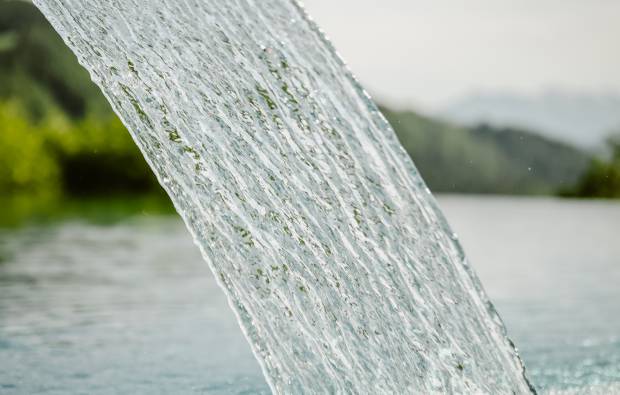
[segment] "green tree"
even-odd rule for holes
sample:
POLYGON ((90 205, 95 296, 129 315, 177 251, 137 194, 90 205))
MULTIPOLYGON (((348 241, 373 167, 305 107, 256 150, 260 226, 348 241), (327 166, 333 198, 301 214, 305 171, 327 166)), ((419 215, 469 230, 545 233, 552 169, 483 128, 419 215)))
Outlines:
POLYGON ((620 198, 620 134, 608 139, 609 159, 596 158, 592 160, 588 169, 578 183, 575 189, 574 195, 581 197, 619 198, 620 198))
POLYGON ((0 102, 0 191, 2 195, 19 192, 42 193, 55 193, 59 191, 60 170, 56 162, 45 144, 45 137, 46 131, 30 123, 23 107, 16 101, 0 102))

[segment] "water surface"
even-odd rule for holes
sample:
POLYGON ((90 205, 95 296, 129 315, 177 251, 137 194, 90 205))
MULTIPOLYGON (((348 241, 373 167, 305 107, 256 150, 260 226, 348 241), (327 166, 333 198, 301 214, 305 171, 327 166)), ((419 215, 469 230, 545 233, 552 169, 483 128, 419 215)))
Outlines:
POLYGON ((486 289, 504 320, 525 361, 529 376, 538 388, 562 391, 570 389, 576 394, 587 393, 611 394, 620 392, 620 286, 620 203, 616 201, 590 201, 543 199, 466 197, 443 197, 440 204, 457 232, 486 289))
MULTIPOLYGON (((0 393, 15 394, 193 393, 216 394, 268 393, 268 387, 223 295, 178 217, 138 216, 112 224, 100 225, 72 220, 43 226, 33 226, 0 232, 0 393)), ((447 196, 440 198, 440 204, 459 233, 478 273, 509 328, 509 333, 518 346, 534 384, 545 393, 578 394, 596 393, 605 394, 620 392, 620 242, 620 203, 447 196)))

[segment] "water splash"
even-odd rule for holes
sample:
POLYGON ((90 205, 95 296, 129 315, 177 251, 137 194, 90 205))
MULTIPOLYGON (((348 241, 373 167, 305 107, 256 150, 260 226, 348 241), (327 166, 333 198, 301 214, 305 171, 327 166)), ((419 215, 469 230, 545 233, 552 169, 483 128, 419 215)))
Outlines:
POLYGON ((468 265, 458 242, 389 125, 315 25, 295 2, 285 0, 173 1, 106 0, 95 2, 76 0, 34 0, 93 77, 129 130, 176 206, 226 294, 273 390, 279 393, 323 392, 354 393, 476 393, 527 393, 531 391, 516 351, 505 335, 504 327, 468 265))

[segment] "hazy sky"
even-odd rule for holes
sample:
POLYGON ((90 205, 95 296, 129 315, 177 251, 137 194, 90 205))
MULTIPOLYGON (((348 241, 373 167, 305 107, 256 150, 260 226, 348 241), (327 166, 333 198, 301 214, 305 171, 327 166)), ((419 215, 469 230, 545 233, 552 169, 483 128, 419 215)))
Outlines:
POLYGON ((620 92, 620 0, 304 0, 305 7, 332 40, 350 67, 374 96, 402 104, 428 108, 439 106, 456 97, 473 92, 503 91, 532 94, 551 89, 561 89, 591 92, 620 92))

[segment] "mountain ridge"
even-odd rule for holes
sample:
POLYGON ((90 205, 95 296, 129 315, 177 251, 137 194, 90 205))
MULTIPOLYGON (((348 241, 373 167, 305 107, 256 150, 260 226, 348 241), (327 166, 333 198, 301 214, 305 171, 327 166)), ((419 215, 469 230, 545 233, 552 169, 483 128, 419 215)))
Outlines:
POLYGON ((515 127, 534 130, 541 135, 570 143, 589 150, 599 149, 609 135, 620 129, 620 92, 587 93, 555 89, 536 95, 526 95, 486 92, 468 95, 454 101, 438 111, 433 112, 433 116, 469 126, 485 123, 498 127, 515 127))

